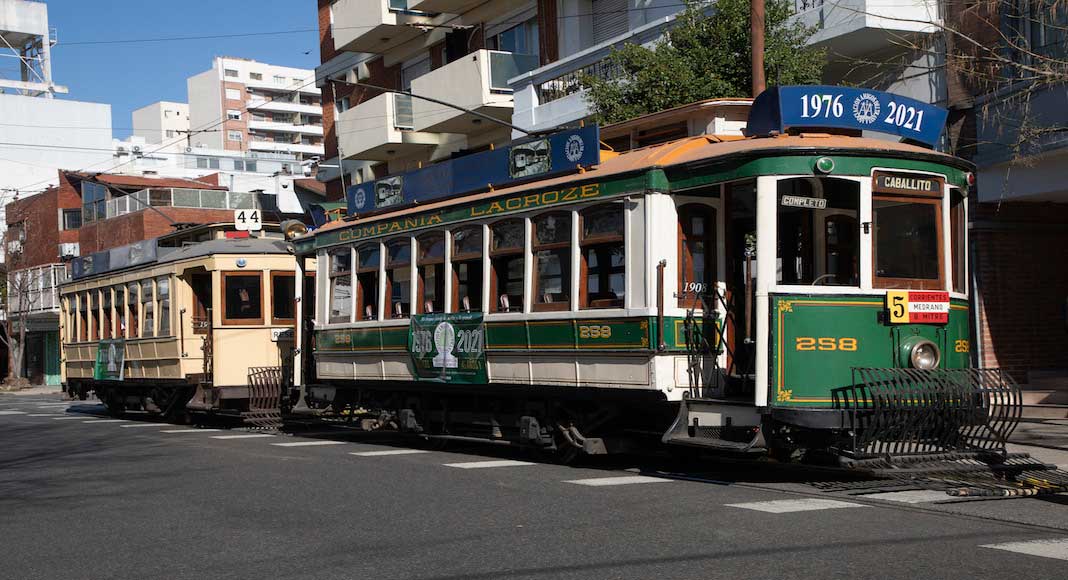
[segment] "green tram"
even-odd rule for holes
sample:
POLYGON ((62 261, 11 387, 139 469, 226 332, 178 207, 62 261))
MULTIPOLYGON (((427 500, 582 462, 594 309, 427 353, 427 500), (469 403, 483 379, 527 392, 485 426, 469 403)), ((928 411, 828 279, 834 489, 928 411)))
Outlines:
POLYGON ((351 187, 348 216, 294 239, 299 266, 315 274, 317 310, 301 313, 295 371, 301 399, 294 408, 353 421, 367 429, 393 428, 440 439, 471 439, 541 447, 570 455, 628 450, 649 441, 740 453, 768 451, 781 458, 819 449, 849 459, 979 448, 1002 449, 1019 409, 1019 389, 999 371, 971 369, 966 202, 973 169, 966 161, 932 150, 945 118, 944 111, 886 93, 831 87, 779 87, 753 102, 746 138, 702 135, 626 152, 599 151, 596 128, 576 129, 502 148, 469 162, 351 187), (935 130, 911 131, 893 111, 908 106, 935 130), (541 174, 516 160, 518 149, 543 151, 541 174), (897 134, 912 143, 862 137, 861 129, 897 134), (806 118, 819 104, 828 111, 821 118, 806 118), (466 183, 481 180, 482 187, 463 192, 466 183))

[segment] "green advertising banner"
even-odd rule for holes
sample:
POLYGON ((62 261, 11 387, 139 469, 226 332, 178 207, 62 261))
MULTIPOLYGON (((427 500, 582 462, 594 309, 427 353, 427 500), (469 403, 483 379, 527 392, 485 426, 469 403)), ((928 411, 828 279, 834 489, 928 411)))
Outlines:
POLYGON ((408 343, 408 350, 411 356, 416 375, 425 380, 448 383, 469 384, 484 384, 488 381, 487 376, 485 350, 485 330, 482 313, 442 313, 436 314, 415 315, 411 319, 408 343))
POLYGON ((109 380, 120 381, 124 380, 125 339, 114 339, 112 340, 101 340, 98 344, 98 350, 94 370, 94 380, 109 380))

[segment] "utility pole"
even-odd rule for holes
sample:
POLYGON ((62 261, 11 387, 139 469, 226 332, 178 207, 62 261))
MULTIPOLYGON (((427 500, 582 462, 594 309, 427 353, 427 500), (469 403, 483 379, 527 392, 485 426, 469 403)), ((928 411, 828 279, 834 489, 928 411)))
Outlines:
POLYGON ((756 97, 766 89, 764 64, 765 42, 765 0, 750 0, 751 65, 752 73, 752 97, 756 97))

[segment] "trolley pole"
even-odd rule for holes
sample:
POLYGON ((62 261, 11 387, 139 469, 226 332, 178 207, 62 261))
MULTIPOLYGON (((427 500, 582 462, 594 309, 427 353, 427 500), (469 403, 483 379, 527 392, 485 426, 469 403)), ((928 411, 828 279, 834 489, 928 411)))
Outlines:
POLYGON ((764 60, 765 46, 765 0, 750 0, 751 65, 752 71, 752 97, 756 97, 766 89, 764 60))

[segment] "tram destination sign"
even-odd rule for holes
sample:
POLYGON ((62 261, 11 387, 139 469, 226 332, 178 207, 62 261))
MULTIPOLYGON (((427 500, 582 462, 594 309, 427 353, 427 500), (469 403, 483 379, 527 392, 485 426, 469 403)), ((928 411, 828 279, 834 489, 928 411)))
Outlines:
POLYGON ((949 293, 940 291, 907 291, 893 290, 887 292, 886 303, 890 315, 889 320, 891 324, 901 324, 905 323, 920 324, 948 324, 950 305, 949 293))
POLYGON ((755 135, 766 135, 774 133, 784 133, 791 129, 851 129, 861 131, 871 131, 894 135, 934 147, 938 142, 948 115, 945 109, 903 96, 870 89, 817 85, 813 86, 784 86, 770 88, 756 98, 750 111, 746 134, 755 135))
POLYGON ((416 315, 411 317, 408 347, 416 375, 423 380, 446 383, 467 384, 484 384, 488 382, 485 352, 485 328, 481 312, 475 313, 445 313, 416 315))
POLYGON ((944 186, 944 179, 940 177, 906 173, 896 173, 880 171, 873 171, 873 190, 877 193, 887 193, 941 197, 944 186))

